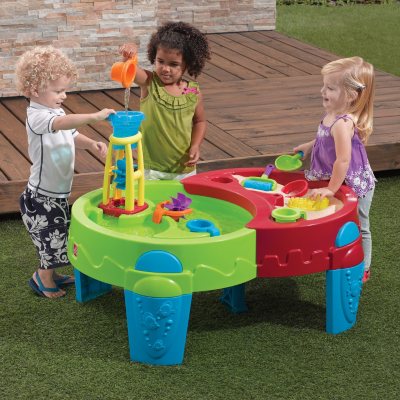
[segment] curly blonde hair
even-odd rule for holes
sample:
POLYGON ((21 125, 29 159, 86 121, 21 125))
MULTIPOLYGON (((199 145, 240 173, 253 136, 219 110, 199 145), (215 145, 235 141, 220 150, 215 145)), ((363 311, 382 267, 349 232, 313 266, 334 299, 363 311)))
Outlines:
POLYGON ((360 57, 351 57, 333 61, 325 65, 322 69, 321 74, 325 75, 338 72, 342 74, 342 84, 347 95, 351 98, 352 93, 355 94, 354 99, 349 106, 347 113, 351 113, 356 118, 355 122, 361 139, 363 143, 367 142, 373 130, 373 108, 375 89, 375 75, 373 65, 367 62, 360 57))
POLYGON ((72 62, 62 51, 51 46, 39 46, 25 52, 19 59, 16 65, 15 74, 16 89, 25 96, 29 97, 33 94, 45 89, 50 81, 53 81, 65 76, 73 82, 77 80, 78 74, 76 67, 72 62))

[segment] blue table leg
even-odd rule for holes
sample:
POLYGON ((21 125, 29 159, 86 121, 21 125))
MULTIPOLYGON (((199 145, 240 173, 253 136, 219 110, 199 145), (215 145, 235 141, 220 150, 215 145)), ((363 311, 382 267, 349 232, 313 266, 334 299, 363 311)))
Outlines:
POLYGON ((229 307, 230 311, 234 313, 238 313, 247 312, 248 310, 245 300, 245 283, 223 289, 223 294, 220 299, 221 302, 229 307))
POLYGON ((326 276, 326 329, 327 333, 336 334, 349 329, 355 324, 361 291, 362 285, 362 278, 364 270, 364 262, 354 267, 327 271, 326 276))
POLYGON ((86 275, 74 268, 75 281, 76 291, 76 300, 82 303, 96 298, 102 295, 111 291, 112 289, 112 285, 97 280, 86 275))
MULTIPOLYGON (((326 271, 326 333, 337 334, 349 329, 355 324, 362 287, 362 280, 364 269, 364 261, 352 267, 326 271)), ((360 233, 357 226, 354 222, 348 222, 342 226, 338 233, 335 243, 335 247, 342 247, 351 243, 359 237, 360 233)))
POLYGON ((132 361, 155 365, 172 365, 181 364, 183 360, 191 304, 192 294, 183 294, 179 285, 169 277, 164 277, 165 273, 180 273, 184 270, 182 264, 176 256, 168 252, 160 250, 154 250, 142 254, 138 259, 135 266, 135 270, 149 272, 149 275, 136 283, 134 292, 125 288, 125 300, 128 330, 128 335, 130 351, 130 357, 132 361), (163 297, 159 296, 162 292, 163 297))
POLYGON ((181 364, 183 360, 186 341, 187 330, 190 312, 192 294, 187 294, 174 297, 162 298, 150 297, 141 295, 125 289, 125 299, 130 353, 130 357, 132 361, 155 365, 172 365, 181 364))

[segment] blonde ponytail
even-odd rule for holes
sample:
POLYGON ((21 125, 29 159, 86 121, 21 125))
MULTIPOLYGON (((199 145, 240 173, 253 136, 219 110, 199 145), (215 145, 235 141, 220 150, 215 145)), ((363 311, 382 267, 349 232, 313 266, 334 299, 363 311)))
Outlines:
POLYGON ((334 73, 341 73, 343 86, 349 99, 352 99, 349 109, 345 112, 351 114, 355 117, 355 122, 360 138, 363 143, 367 143, 369 137, 372 133, 373 127, 373 106, 375 90, 374 68, 373 65, 365 61, 360 57, 351 57, 333 61, 325 65, 321 70, 322 75, 334 73))

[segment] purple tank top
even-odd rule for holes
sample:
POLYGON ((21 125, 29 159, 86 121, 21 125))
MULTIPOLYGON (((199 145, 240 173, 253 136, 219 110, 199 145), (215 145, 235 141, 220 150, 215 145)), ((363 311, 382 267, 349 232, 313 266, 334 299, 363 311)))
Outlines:
MULTIPOLYGON (((322 120, 319 126, 315 143, 312 150, 310 170, 305 170, 305 178, 312 181, 319 180, 330 180, 334 163, 336 159, 335 145, 334 140, 331 134, 331 130, 334 124, 340 119, 352 119, 346 115, 340 115, 335 120, 330 127, 324 126, 322 120)), ((365 148, 359 137, 357 129, 355 126, 352 140, 351 161, 345 178, 345 182, 347 186, 351 187, 358 197, 364 197, 366 193, 375 187, 376 180, 368 160, 365 148)))

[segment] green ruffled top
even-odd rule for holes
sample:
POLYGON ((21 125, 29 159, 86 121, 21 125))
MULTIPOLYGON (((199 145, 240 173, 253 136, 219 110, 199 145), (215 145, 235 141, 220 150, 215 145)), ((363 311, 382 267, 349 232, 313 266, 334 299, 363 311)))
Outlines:
POLYGON ((168 93, 157 74, 153 72, 152 80, 148 88, 148 96, 140 101, 140 109, 145 115, 145 119, 141 125, 145 169, 150 169, 164 172, 177 173, 188 173, 194 170, 194 167, 187 167, 183 164, 188 161, 189 157, 188 153, 190 146, 194 112, 198 102, 199 86, 197 82, 189 81, 188 86, 181 95, 175 96, 168 93))

